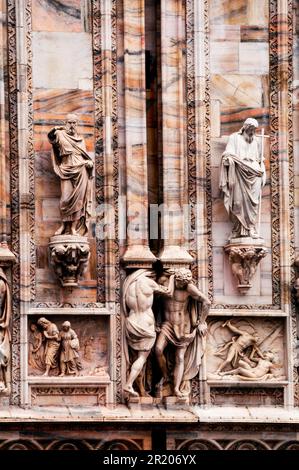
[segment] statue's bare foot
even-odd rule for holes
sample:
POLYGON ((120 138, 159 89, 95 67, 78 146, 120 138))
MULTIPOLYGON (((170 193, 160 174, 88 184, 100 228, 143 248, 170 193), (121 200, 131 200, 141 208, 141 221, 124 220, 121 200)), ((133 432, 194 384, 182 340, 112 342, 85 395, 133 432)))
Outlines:
POLYGON ((61 373, 60 372, 59 377, 64 377, 65 375, 65 373, 61 373))
POLYGON ((62 235, 65 229, 65 227, 63 223, 55 233, 55 235, 62 235))
POLYGON ((144 391, 143 390, 140 394, 141 397, 151 397, 151 396, 148 392, 144 391))
POLYGON ((46 372, 41 376, 47 377, 48 376, 48 372, 46 372))
POLYGON ((139 394, 135 391, 131 385, 126 384, 123 389, 125 393, 126 392, 130 395, 135 397, 139 397, 139 394))
POLYGON ((174 391, 174 395, 178 397, 179 398, 183 398, 184 396, 185 395, 181 392, 180 391, 178 388, 175 388, 174 391))

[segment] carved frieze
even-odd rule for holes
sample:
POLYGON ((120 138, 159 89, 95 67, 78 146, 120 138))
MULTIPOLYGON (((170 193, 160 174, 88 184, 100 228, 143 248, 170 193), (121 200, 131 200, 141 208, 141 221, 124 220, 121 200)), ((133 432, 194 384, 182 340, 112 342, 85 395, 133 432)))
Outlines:
POLYGON ((29 376, 33 376, 56 377, 56 383, 60 378, 65 379, 75 377, 96 377, 100 380, 109 381, 108 366, 108 329, 103 318, 97 318, 68 316, 67 320, 50 316, 46 318, 42 317, 37 319, 31 318, 29 322, 28 333, 28 356, 29 376))
POLYGON ((285 371, 283 345, 283 323, 277 320, 269 319, 239 319, 222 321, 220 320, 212 321, 209 325, 207 356, 208 380, 213 381, 229 381, 257 382, 272 381, 277 382, 286 380, 285 371))

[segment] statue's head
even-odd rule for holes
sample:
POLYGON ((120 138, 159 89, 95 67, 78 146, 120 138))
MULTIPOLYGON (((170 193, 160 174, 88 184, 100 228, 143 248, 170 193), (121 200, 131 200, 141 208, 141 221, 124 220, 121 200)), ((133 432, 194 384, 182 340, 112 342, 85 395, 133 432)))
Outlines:
POLYGON ((242 127, 241 132, 247 142, 251 143, 255 134, 256 130, 257 129, 259 125, 257 120, 253 118, 247 118, 244 122, 242 127))
POLYGON ((68 114, 66 117, 65 126, 66 132, 70 135, 75 135, 77 134, 78 120, 78 116, 75 114, 68 114))
POLYGON ((30 326, 30 330, 33 332, 37 331, 37 325, 34 323, 33 322, 30 326))
POLYGON ((260 338, 258 334, 259 333, 253 332, 252 336, 253 336, 255 342, 257 343, 258 342, 260 338))
POLYGON ((70 327, 71 327, 71 323, 69 321, 65 321, 62 325, 63 332, 64 331, 66 332, 69 331, 70 327))
POLYGON ((275 355, 273 351, 270 350, 263 353, 265 359, 269 360, 270 362, 274 362, 275 360, 275 355))
POLYGON ((41 317, 37 322, 37 324, 43 328, 46 328, 50 323, 51 322, 44 317, 41 317))
POLYGON ((176 287, 179 288, 183 288, 187 286, 192 280, 192 273, 190 269, 184 268, 174 269, 175 283, 176 287))

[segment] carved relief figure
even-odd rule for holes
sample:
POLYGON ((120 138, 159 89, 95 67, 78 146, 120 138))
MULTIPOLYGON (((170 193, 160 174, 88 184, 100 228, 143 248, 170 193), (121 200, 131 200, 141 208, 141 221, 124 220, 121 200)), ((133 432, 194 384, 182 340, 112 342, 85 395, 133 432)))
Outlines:
MULTIPOLYGON (((164 299, 163 306, 164 319, 162 323, 155 347, 155 352, 162 374, 162 378, 159 385, 164 386, 168 383, 171 372, 167 366, 167 362, 164 353, 165 348, 169 343, 175 347, 175 361, 173 373, 173 392, 178 397, 188 396, 189 392, 189 381, 198 373, 203 353, 202 337, 206 334, 207 330, 206 319, 209 312, 210 302, 206 296, 192 283, 192 275, 191 270, 184 268, 174 270, 175 286, 173 296, 164 299), (201 308, 198 307, 200 302, 201 308)), ((165 279, 163 278, 158 281, 164 283, 165 279)))
POLYGON ((250 358, 251 360, 256 352, 259 356, 259 357, 263 358, 263 354, 258 347, 257 344, 259 340, 259 336, 255 332, 251 334, 245 331, 243 331, 231 324, 230 320, 227 320, 221 327, 227 327, 233 333, 237 335, 232 337, 231 341, 226 344, 219 349, 215 354, 217 356, 222 356, 226 353, 226 357, 217 369, 216 374, 220 374, 229 364, 234 368, 238 366, 240 358, 245 358, 245 353, 248 348, 252 348, 250 358))
POLYGON ((61 195, 60 208, 62 220, 62 224, 54 235, 60 235, 67 233, 74 235, 80 233, 84 236, 88 230, 87 223, 91 213, 91 183, 93 163, 90 156, 86 153, 86 147, 84 139, 79 135, 77 130, 78 124, 78 117, 74 114, 69 114, 66 119, 65 126, 55 127, 49 132, 48 136, 49 140, 53 147, 52 161, 54 170, 56 174, 61 179, 61 195))
POLYGON ((220 172, 220 188, 223 194, 225 207, 233 223, 233 228, 231 238, 246 237, 259 238, 257 224, 260 205, 262 188, 266 181, 266 175, 265 168, 258 141, 255 132, 259 122, 252 118, 247 118, 240 131, 235 133, 230 136, 224 153, 223 153, 220 172))
POLYGON ((9 331, 11 315, 11 300, 10 291, 7 279, 5 274, 2 268, 0 266, 0 370, 1 374, 0 379, 0 393, 2 392, 6 393, 8 390, 8 370, 10 358, 10 331, 9 331))
POLYGON ((233 370, 227 371, 222 373, 223 376, 228 375, 236 375, 238 379, 245 380, 265 380, 268 378, 272 378, 275 367, 274 360, 275 362, 275 355, 270 351, 263 353, 263 357, 252 357, 250 361, 257 364, 253 366, 244 360, 239 360, 239 366, 233 370))
POLYGON ((62 330, 59 335, 59 338, 61 342, 60 363, 60 376, 64 376, 65 374, 72 375, 76 375, 82 368, 82 366, 79 357, 79 340, 77 335, 73 329, 71 329, 71 324, 69 321, 65 321, 62 325, 62 330))
POLYGON ((51 369, 57 368, 58 362, 58 357, 60 345, 60 341, 59 332, 57 326, 53 323, 52 323, 47 319, 43 317, 38 320, 38 324, 43 330, 43 334, 45 338, 46 342, 44 357, 45 364, 46 368, 44 376, 48 376, 51 369))
POLYGON ((28 351, 29 356, 28 361, 29 365, 34 368, 42 371, 45 369, 44 354, 43 339, 44 341, 43 334, 38 329, 37 325, 33 322, 30 326, 29 340, 28 351))
MULTIPOLYGON (((154 281, 155 272, 143 269, 139 269, 127 277, 124 283, 123 290, 123 306, 126 317, 125 322, 125 346, 129 346, 132 352, 134 352, 136 357, 131 366, 128 378, 123 390, 133 396, 140 396, 134 389, 133 385, 136 380, 141 374, 149 354, 156 340, 155 320, 152 308, 155 293, 167 296, 172 296, 174 285, 174 277, 170 276, 168 288, 163 286, 154 281)), ((138 383, 141 396, 145 396, 146 392, 144 386, 143 381, 139 379, 138 383)), ((129 352, 126 348, 127 363, 130 363, 129 352)))

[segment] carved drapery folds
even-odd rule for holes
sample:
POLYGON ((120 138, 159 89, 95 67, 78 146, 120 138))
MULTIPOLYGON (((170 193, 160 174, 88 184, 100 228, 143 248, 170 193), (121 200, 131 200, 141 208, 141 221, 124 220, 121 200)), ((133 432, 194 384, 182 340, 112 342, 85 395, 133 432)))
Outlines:
POLYGON ((249 118, 244 121, 241 130, 230 135, 221 162, 219 187, 223 196, 225 209, 228 213, 233 224, 232 232, 228 244, 223 248, 229 256, 232 271, 238 282, 238 289, 241 294, 245 294, 252 286, 251 281, 255 273, 260 260, 266 256, 267 252, 263 239, 260 235, 262 188, 266 181, 266 172, 264 164, 264 134, 256 135, 256 129, 259 125, 255 119, 249 118))
POLYGON ((91 187, 93 164, 92 160, 86 151, 85 140, 77 133, 78 117, 74 114, 68 114, 64 126, 54 127, 48 134, 48 138, 53 147, 52 162, 55 174, 60 178, 61 186, 61 193, 60 208, 62 224, 50 240, 49 246, 50 252, 50 260, 55 272, 63 287, 73 287, 78 285, 78 278, 83 275, 88 262, 90 251, 88 240, 85 236, 88 232, 88 221, 91 215, 91 209, 92 187, 91 187))
POLYGON ((209 312, 210 303, 206 296, 194 285, 191 271, 187 268, 170 268, 164 270, 158 277, 154 270, 140 269, 129 275, 124 283, 123 300, 123 306, 125 314, 124 343, 128 369, 127 374, 127 381, 124 387, 124 392, 129 398, 148 397, 165 398, 167 402, 188 401, 190 394, 190 380, 198 374, 205 349, 205 337, 207 330, 206 319, 209 312), (158 297, 153 309, 154 296, 158 297), (138 387, 138 393, 134 387, 138 387))
POLYGON ((9 384, 10 380, 10 375, 11 343, 11 319, 12 315, 11 296, 10 289, 6 275, 0 263, 0 394, 9 394, 10 388, 9 384))

